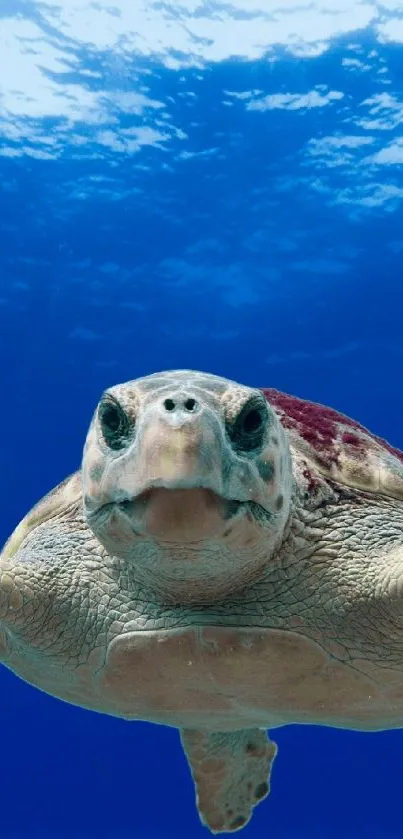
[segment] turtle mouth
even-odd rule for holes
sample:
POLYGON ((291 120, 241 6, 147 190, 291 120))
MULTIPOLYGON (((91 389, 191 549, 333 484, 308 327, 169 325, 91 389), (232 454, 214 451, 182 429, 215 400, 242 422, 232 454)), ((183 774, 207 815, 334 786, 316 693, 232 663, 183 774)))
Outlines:
POLYGON ((182 542, 199 540, 220 535, 226 527, 228 522, 239 514, 245 502, 226 499, 210 489, 201 487, 181 489, 173 489, 162 487, 154 487, 143 491, 138 496, 120 501, 116 506, 120 514, 128 520, 136 533, 164 541, 182 542))
POLYGON ((186 489, 174 489, 162 487, 157 487, 145 490, 137 496, 118 502, 119 507, 131 514, 134 505, 139 504, 145 507, 154 498, 168 499, 172 500, 174 504, 179 504, 189 499, 193 500, 197 498, 200 500, 203 498, 208 506, 221 505, 225 506, 225 518, 232 518, 246 502, 235 500, 227 499, 223 497, 211 490, 203 487, 186 489))
POLYGON ((273 515, 258 503, 250 500, 230 499, 220 495, 208 487, 198 486, 174 488, 158 485, 146 489, 134 496, 122 496, 113 501, 108 502, 90 513, 90 518, 98 533, 102 533, 110 549, 119 544, 129 547, 133 540, 150 539, 163 543, 174 543, 178 545, 220 538, 227 535, 247 518, 250 524, 263 528, 270 528, 273 524, 273 515))

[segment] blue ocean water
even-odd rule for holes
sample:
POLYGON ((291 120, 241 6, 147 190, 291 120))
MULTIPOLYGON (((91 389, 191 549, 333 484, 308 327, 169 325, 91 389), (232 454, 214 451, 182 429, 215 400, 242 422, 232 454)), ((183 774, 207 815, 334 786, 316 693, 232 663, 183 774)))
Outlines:
MULTIPOLYGON (((402 329, 403 175, 403 4, 398 0, 255 0, 155 2, 140 0, 5 0, 0 5, 0 270, 2 542, 37 499, 78 467, 89 420, 104 387, 161 369, 181 367, 204 369, 252 385, 273 387, 336 407, 403 449, 402 329)), ((0 675, 1 735, 1 837, 132 839, 209 835, 198 822, 191 780, 176 731, 143 723, 130 723, 75 708, 41 693, 3 669, 0 675)), ((390 839, 401 836, 402 732, 360 733, 308 727, 283 727, 272 734, 279 747, 270 796, 258 809, 242 835, 278 839, 390 839)))

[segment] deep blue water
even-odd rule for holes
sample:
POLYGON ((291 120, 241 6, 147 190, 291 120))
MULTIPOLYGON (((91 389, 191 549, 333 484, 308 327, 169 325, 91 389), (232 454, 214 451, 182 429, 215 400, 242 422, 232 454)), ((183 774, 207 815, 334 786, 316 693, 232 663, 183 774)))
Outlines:
MULTIPOLYGON (((3 0, 0 11, 0 274, 2 541, 37 499, 79 465, 85 430, 104 387, 161 369, 187 366, 222 374, 251 385, 273 387, 334 406, 403 448, 402 328, 403 178, 403 4, 397 0, 316 0, 261 0, 154 2, 143 0, 45 0, 38 2, 3 0)), ((97 837, 108 839, 207 835, 196 816, 192 785, 176 731, 141 723, 129 723, 77 709, 39 692, 3 669, 1 673, 1 837, 97 837)), ((367 734, 290 726, 272 734, 280 748, 272 779, 272 791, 242 835, 278 839, 390 839, 401 835, 403 733, 367 734)))

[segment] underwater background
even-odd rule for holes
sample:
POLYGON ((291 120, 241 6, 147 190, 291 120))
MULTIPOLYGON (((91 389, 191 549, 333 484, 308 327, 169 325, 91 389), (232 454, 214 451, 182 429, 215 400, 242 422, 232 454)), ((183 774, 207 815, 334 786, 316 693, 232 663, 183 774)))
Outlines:
MULTIPOLYGON (((87 426, 102 390, 110 385, 165 368, 188 367, 221 374, 250 385, 273 387, 336 407, 403 449, 402 325, 403 183, 403 2, 344 0, 191 0, 151 2, 144 0, 0 0, 0 146, 1 542, 32 505, 53 486, 78 467, 87 426)), ((143 723, 130 723, 71 707, 30 687, 3 668, 0 674, 1 839, 61 837, 112 839, 209 836, 197 818, 192 782, 176 731, 143 723)), ((272 732, 280 751, 273 771, 271 796, 257 810, 242 836, 281 839, 396 839, 402 835, 403 731, 368 734, 308 727, 287 727, 272 732)))

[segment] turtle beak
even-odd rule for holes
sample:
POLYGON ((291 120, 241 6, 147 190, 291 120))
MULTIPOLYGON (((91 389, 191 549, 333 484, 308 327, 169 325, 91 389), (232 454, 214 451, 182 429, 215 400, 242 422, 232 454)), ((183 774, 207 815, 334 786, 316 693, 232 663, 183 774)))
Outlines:
POLYGON ((148 486, 163 486, 167 488, 202 487, 211 489, 217 492, 222 491, 221 462, 216 463, 212 452, 219 454, 219 448, 213 434, 200 423, 185 424, 180 427, 173 428, 159 422, 147 427, 144 431, 142 443, 144 455, 143 469, 144 473, 144 483, 148 486))
MULTIPOLYGON (((138 429, 134 443, 127 455, 119 464, 119 475, 105 475, 106 481, 119 489, 126 498, 133 499, 150 490, 160 488, 173 490, 202 488, 210 490, 218 495, 224 495, 221 430, 203 411, 187 413, 183 410, 171 411, 160 409, 145 414, 138 429)), ((165 400, 169 405, 171 400, 165 400)))

